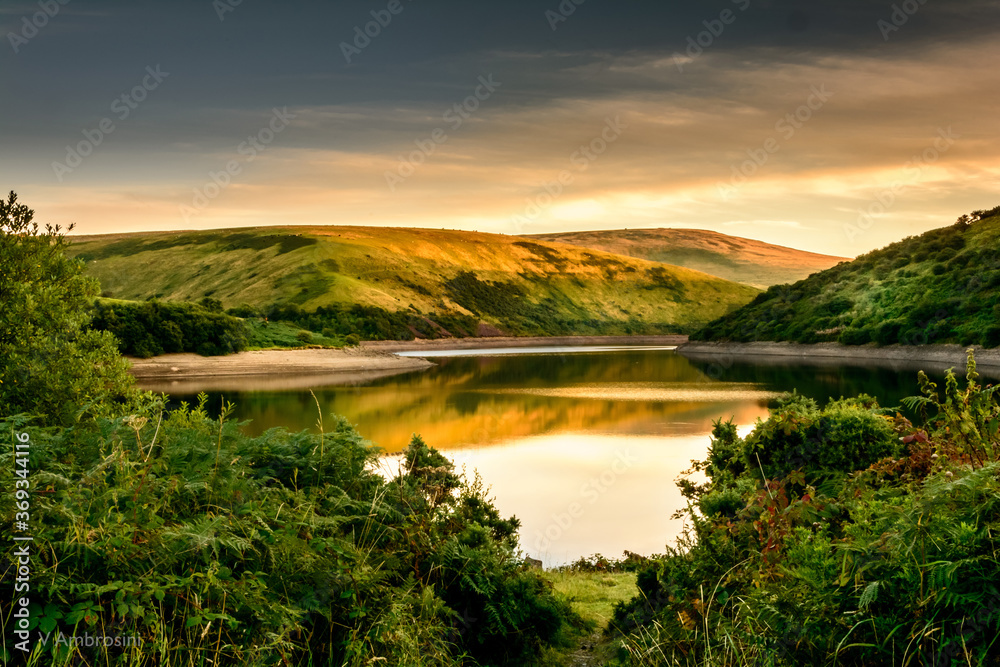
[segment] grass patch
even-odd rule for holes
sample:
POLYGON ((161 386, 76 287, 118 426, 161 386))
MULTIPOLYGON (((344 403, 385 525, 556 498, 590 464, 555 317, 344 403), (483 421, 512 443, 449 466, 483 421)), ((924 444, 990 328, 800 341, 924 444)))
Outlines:
POLYGON ((306 330, 294 324, 280 321, 267 321, 263 319, 254 318, 245 320, 249 333, 248 338, 248 350, 259 350, 281 348, 300 348, 310 344, 328 347, 343 348, 346 341, 340 337, 327 337, 315 332, 309 332, 312 338, 308 343, 300 339, 300 334, 306 330))
POLYGON ((574 611, 587 621, 594 623, 598 629, 603 629, 612 618, 614 605, 619 602, 627 602, 636 595, 636 572, 612 573, 555 571, 545 571, 544 578, 552 583, 555 590, 569 601, 574 611))
POLYGON ((582 665, 609 664, 616 656, 618 640, 603 631, 613 617, 615 604, 627 604, 637 593, 636 572, 590 572, 564 569, 544 572, 542 577, 552 585, 558 597, 569 602, 571 610, 582 619, 582 623, 576 625, 565 643, 546 647, 539 660, 540 667, 576 667, 582 665))

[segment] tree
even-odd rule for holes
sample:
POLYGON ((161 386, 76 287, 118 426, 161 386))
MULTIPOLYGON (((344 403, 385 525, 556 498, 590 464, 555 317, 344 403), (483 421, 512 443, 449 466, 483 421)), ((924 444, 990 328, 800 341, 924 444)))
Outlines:
POLYGON ((140 395, 127 371, 127 362, 118 354, 116 341, 110 333, 89 330, 90 305, 99 292, 99 282, 84 275, 82 262, 66 257, 64 233, 59 226, 46 225, 43 233, 34 219, 34 211, 18 202, 15 192, 10 192, 7 202, 0 198, 0 415, 27 413, 40 417, 49 424, 68 424, 86 415, 91 417, 119 412, 136 403, 140 395))

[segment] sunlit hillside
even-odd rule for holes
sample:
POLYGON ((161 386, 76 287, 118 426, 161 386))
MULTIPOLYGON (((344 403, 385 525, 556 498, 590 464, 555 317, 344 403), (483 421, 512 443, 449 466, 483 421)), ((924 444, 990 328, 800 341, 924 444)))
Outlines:
POLYGON ((603 231, 559 233, 532 235, 533 239, 551 242, 558 242, 695 269, 729 280, 764 288, 774 285, 797 281, 811 274, 834 266, 846 258, 813 253, 705 230, 689 229, 624 229, 603 231))
POLYGON ((686 331, 749 302, 758 290, 692 270, 581 248, 509 236, 446 230, 348 227, 273 227, 230 230, 75 237, 70 253, 85 261, 88 273, 99 279, 106 296, 136 300, 150 299, 193 301, 207 296, 221 300, 225 307, 294 304, 307 311, 322 306, 375 305, 390 312, 407 311, 426 315, 450 313, 474 316, 486 325, 513 333, 572 333, 581 326, 609 333, 686 331))
POLYGON ((1000 337, 1000 207, 975 212, 952 225, 907 238, 790 285, 772 287, 747 306, 714 322, 694 336, 701 340, 742 342, 759 341, 790 341, 804 343, 836 341, 849 345, 888 344, 919 345, 949 343, 998 347, 1000 337))

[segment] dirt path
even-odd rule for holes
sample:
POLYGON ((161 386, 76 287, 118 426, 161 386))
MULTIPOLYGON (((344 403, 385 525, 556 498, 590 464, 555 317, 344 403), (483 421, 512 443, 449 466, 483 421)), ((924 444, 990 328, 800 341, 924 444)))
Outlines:
POLYGON ((600 667, 605 664, 606 659, 600 656, 606 652, 599 650, 605 642, 600 632, 594 634, 583 639, 577 649, 569 654, 568 659, 566 663, 567 667, 600 667))

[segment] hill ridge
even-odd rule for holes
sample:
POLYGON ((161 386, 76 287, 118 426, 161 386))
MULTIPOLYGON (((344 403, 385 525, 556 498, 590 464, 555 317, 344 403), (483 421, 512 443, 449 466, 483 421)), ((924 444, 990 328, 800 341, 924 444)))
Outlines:
POLYGON ((804 278, 810 274, 833 266, 847 258, 811 252, 709 230, 659 227, 584 231, 525 235, 530 238, 599 249, 618 254, 695 269, 733 281, 763 288, 804 278))

